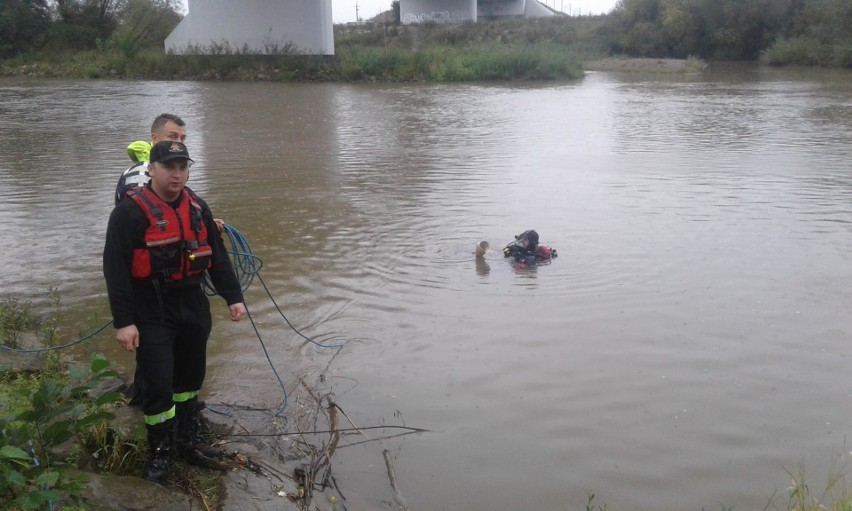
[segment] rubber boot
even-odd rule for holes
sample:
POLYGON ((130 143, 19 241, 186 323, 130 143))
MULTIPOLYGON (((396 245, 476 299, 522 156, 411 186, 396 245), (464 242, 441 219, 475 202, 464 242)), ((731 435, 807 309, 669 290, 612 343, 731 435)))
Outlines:
POLYGON ((175 448, 174 450, 176 421, 171 419, 156 425, 146 425, 149 449, 149 459, 145 471, 144 479, 161 484, 165 483, 171 471, 174 462, 175 448))
POLYGON ((204 431, 206 429, 202 421, 200 413, 205 407, 205 403, 195 398, 176 404, 176 417, 178 422, 177 441, 178 451, 183 458, 190 463, 209 467, 212 458, 220 458, 224 454, 220 449, 210 446, 211 442, 204 431))

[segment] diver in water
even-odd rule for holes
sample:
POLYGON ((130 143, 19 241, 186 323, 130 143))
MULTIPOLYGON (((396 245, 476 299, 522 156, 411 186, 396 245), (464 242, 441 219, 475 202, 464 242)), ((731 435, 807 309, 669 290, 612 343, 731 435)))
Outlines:
POLYGON ((504 257, 514 259, 514 266, 516 269, 534 266, 538 264, 549 263, 557 254, 556 249, 544 245, 539 243, 539 234, 534 230, 528 230, 515 236, 515 241, 511 242, 503 249, 504 257))

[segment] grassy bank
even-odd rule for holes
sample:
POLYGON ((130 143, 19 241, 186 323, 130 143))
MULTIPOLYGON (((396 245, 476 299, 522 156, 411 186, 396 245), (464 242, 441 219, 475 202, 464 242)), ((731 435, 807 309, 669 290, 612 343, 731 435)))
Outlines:
POLYGON ((94 79, 212 80, 353 82, 366 81, 405 82, 450 82, 454 81, 575 79, 582 76, 581 63, 574 54, 557 47, 506 48, 493 46, 476 46, 463 48, 430 48, 418 51, 399 49, 351 48, 341 51, 334 60, 319 57, 287 55, 261 56, 233 54, 176 56, 150 51, 129 57, 113 52, 86 52, 59 59, 35 55, 4 62, 0 66, 0 76, 94 79))
POLYGON ((335 25, 335 55, 331 57, 302 55, 289 46, 269 47, 267 55, 251 55, 227 45, 187 48, 184 55, 165 54, 160 47, 143 49, 115 41, 98 45, 97 49, 73 52, 29 52, 0 62, 0 76, 45 77, 49 78, 333 82, 451 82, 531 80, 569 80, 581 78, 585 69, 632 71, 639 70, 678 73, 703 71, 708 65, 698 58, 681 59, 640 59, 610 58, 603 34, 607 29, 607 16, 559 17, 539 19, 515 19, 460 25, 426 25, 408 26, 375 22, 359 25, 335 25))
POLYGON ((164 41, 183 17, 172 2, 123 2, 116 0, 97 2, 38 2, 14 0, 0 3, 0 60, 0 75, 82 78, 316 81, 438 81, 575 79, 581 73, 580 62, 622 56, 651 59, 686 59, 694 56, 705 61, 760 61, 774 66, 788 64, 852 68, 852 49, 848 35, 852 26, 852 4, 847 0, 798 0, 794 2, 767 2, 763 0, 621 0, 609 14, 596 16, 559 16, 535 19, 484 19, 460 25, 398 25, 400 3, 366 23, 334 26, 335 59, 298 56, 289 43, 266 46, 264 59, 247 55, 223 41, 210 43, 211 48, 185 48, 190 53, 215 53, 213 58, 194 57, 180 58, 163 56, 164 41))
POLYGON ((0 62, 0 75, 56 78, 113 79, 305 81, 325 81, 450 82, 455 81, 576 79, 582 76, 582 59, 602 54, 588 42, 592 36, 588 23, 576 23, 567 18, 539 22, 532 20, 457 26, 424 26, 412 27, 374 24, 352 28, 340 26, 335 28, 336 56, 328 57, 299 55, 287 47, 270 49, 270 55, 249 55, 228 47, 203 48, 211 54, 167 55, 160 49, 130 49, 117 45, 103 44, 99 49, 62 54, 41 52, 26 53, 0 62))
MULTIPOLYGON (((115 417, 111 412, 113 403, 121 398, 117 392, 93 392, 98 383, 116 375, 106 360, 99 356, 93 357, 90 368, 64 367, 56 356, 51 356, 38 373, 7 371, 0 374, 0 454, 0 509, 44 509, 58 504, 64 509, 85 509, 86 477, 73 469, 97 452, 103 454, 110 445, 103 423, 115 417)), ((114 457, 110 455, 98 460, 101 464, 114 457)))
MULTIPOLYGON (((0 297, 0 510, 61 509, 72 511, 104 508, 102 503, 92 508, 91 479, 98 477, 97 488, 108 493, 134 490, 123 486, 124 476, 140 477, 147 458, 145 434, 140 410, 130 409, 122 392, 123 380, 112 364, 101 355, 94 354, 88 364, 82 365, 46 347, 65 343, 68 333, 60 332, 58 326, 63 315, 59 291, 51 288, 48 292, 47 312, 42 312, 32 302, 11 297, 0 297)), ((221 473, 180 464, 176 468, 172 484, 213 509, 221 499, 221 473)), ((162 495, 152 490, 152 501, 162 495)), ((82 329, 92 329, 82 320, 82 329)))

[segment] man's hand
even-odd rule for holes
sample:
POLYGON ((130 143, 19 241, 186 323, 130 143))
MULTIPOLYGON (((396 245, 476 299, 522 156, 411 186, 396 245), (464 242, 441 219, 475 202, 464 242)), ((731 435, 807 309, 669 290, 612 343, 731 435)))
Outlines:
POLYGON ((224 233, 224 229, 225 223, 223 219, 220 219, 214 218, 214 221, 220 233, 224 233))
POLYGON ((229 306, 230 316, 231 321, 240 321, 244 317, 246 313, 246 309, 243 303, 236 303, 229 306))
POLYGON ((139 346, 139 333, 137 327, 134 325, 130 325, 116 330, 116 339, 119 345, 127 351, 134 352, 139 346))

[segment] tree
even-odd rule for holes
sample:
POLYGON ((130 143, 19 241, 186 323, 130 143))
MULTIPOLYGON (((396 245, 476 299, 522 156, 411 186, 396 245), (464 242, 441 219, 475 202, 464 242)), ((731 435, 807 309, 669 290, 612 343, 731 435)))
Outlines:
POLYGON ((46 36, 46 32, 51 22, 51 10, 46 0, 3 0, 0 4, 0 58, 6 58, 29 50, 41 44, 46 36))
POLYGON ((714 57, 733 60, 753 60, 757 59, 761 51, 769 46, 783 31, 788 13, 787 1, 781 0, 751 0, 743 2, 739 2, 728 0, 722 7, 720 11, 722 16, 722 30, 718 31, 715 36, 716 49, 714 57))
POLYGON ((686 57, 694 55, 710 59, 741 60, 754 60, 778 38, 790 32, 795 14, 802 10, 803 3, 819 4, 821 9, 828 3, 848 6, 852 4, 849 0, 619 0, 611 16, 610 29, 617 36, 611 46, 612 51, 635 56, 654 57, 686 57))
POLYGON ((615 22, 614 32, 620 35, 616 38, 614 51, 637 57, 666 56, 667 52, 664 41, 659 29, 660 0, 619 0, 613 11, 615 22))
POLYGON ((178 0, 125 0, 120 16, 120 23, 111 41, 127 54, 131 54, 145 47, 162 46, 166 38, 182 19, 179 10, 181 6, 178 0))
POLYGON ((663 31, 667 40, 667 45, 672 56, 678 58, 686 58, 690 56, 703 56, 705 51, 702 47, 702 42, 706 37, 705 27, 698 13, 694 8, 694 3, 690 0, 672 0, 665 4, 660 19, 663 31))
POLYGON ((97 46, 98 41, 106 41, 112 35, 118 24, 120 5, 119 0, 55 0, 57 17, 57 23, 51 33, 51 43, 61 48, 80 49, 91 49, 97 46))

